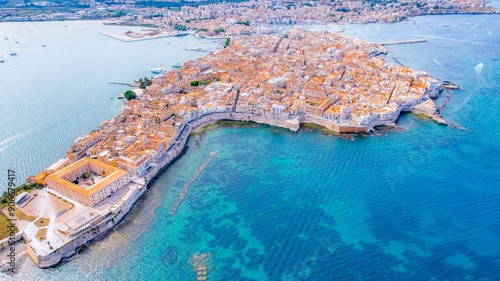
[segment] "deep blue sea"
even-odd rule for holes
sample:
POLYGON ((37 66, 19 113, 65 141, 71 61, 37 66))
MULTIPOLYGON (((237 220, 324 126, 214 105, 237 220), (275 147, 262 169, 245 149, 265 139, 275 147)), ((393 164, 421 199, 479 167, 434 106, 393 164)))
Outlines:
MULTIPOLYGON (((450 101, 443 111, 444 117, 468 130, 452 129, 407 113, 399 118, 398 124, 405 127, 404 131, 356 138, 353 142, 315 132, 300 131, 296 133, 264 126, 211 130, 204 137, 191 136, 187 153, 158 178, 125 222, 102 241, 92 244, 70 261, 50 269, 39 269, 30 261, 24 262, 14 280, 196 280, 196 272, 190 262, 195 255, 208 253, 209 280, 500 280, 500 157, 499 100, 500 17, 493 15, 420 16, 407 22, 391 24, 348 25, 346 34, 377 42, 421 38, 428 39, 427 43, 390 46, 386 59, 393 62, 393 57, 406 66, 429 72, 433 77, 458 83, 463 90, 452 92, 450 101), (187 196, 173 216, 168 214, 183 186, 214 149, 218 151, 217 156, 191 185, 187 196)), ((36 152, 38 148, 27 145, 23 148, 36 152)), ((441 105, 447 93, 436 102, 441 105)), ((62 155, 66 148, 59 148, 62 155)))

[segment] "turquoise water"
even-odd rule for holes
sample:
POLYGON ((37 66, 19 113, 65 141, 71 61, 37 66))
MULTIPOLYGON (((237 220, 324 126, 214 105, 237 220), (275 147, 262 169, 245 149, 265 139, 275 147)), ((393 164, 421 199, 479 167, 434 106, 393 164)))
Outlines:
POLYGON ((91 245, 71 261, 43 271, 27 260, 14 280, 196 280, 196 273, 188 262, 195 254, 210 253, 209 280, 500 280, 500 166, 500 136, 498 127, 500 72, 498 65, 500 40, 500 22, 497 16, 464 15, 420 17, 406 23, 349 26, 346 33, 376 41, 371 36, 385 40, 416 38, 410 35, 428 36, 428 43, 390 46, 387 60, 395 57, 404 65, 427 71, 433 76, 458 83, 464 90, 454 92, 443 112, 444 117, 468 129, 462 130, 441 126, 410 114, 402 115, 397 124, 408 128, 404 131, 357 138, 352 142, 312 132, 293 133, 264 126, 209 131, 197 147, 197 136, 190 138, 188 152, 160 176, 126 221, 105 239, 91 245), (188 194, 174 216, 168 214, 182 187, 214 149, 220 152, 190 187, 188 194))
MULTIPOLYGON (((184 47, 203 46, 211 46, 211 41, 190 36, 133 42, 127 43, 99 34, 99 31, 122 33, 130 29, 137 30, 142 28, 105 26, 99 21, 77 21, 73 22, 48 22, 0 23, 0 58, 7 61, 0 64, 0 174, 8 168, 17 171, 19 185, 23 183, 25 178, 38 173, 57 160, 65 156, 74 139, 80 135, 89 133, 106 119, 118 114, 122 101, 117 99, 117 95, 127 89, 127 86, 109 84, 109 82, 124 82, 131 83, 140 77, 151 76, 150 69, 162 66, 169 68, 172 63, 183 62, 203 56, 205 53, 184 51, 184 47), (9 56, 11 48, 17 52, 18 56, 9 56)), ((6 176, 0 176, 0 190, 4 190, 7 183, 6 176)))

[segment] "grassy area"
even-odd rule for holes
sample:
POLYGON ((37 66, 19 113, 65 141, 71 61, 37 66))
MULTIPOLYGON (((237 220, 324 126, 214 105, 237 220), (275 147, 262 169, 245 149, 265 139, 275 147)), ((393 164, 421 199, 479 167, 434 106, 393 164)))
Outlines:
MULTIPOLYGON (((7 227, 11 225, 11 224, 10 220, 4 215, 2 214, 0 214, 0 240, 10 236, 11 230, 7 227)), ((17 227, 14 232, 18 232, 17 227)))
MULTIPOLYGON (((28 183, 12 189, 11 194, 12 192, 14 197, 25 191, 29 192, 34 189, 40 189, 44 186, 43 185, 36 183, 28 183)), ((2 196, 0 201, 0 203, 1 201, 0 208, 6 207, 8 203, 10 198, 10 194, 5 191, 2 196)))
POLYGON ((37 218, 33 216, 29 216, 25 214, 20 210, 17 208, 15 208, 15 216, 20 220, 24 220, 32 222, 37 218))
POLYGON ((39 228, 41 227, 48 226, 50 222, 50 219, 45 218, 41 218, 36 221, 35 220, 35 225, 39 228))
POLYGON ((46 239, 45 234, 46 236, 47 228, 43 228, 45 229, 39 229, 39 230, 36 236, 40 241, 42 241, 46 239))

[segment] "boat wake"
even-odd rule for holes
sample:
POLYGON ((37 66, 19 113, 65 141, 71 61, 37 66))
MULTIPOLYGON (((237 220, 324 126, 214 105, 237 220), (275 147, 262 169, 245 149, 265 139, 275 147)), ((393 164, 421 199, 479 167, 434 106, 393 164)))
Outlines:
POLYGON ((433 58, 433 61, 437 64, 441 66, 442 65, 438 60, 437 62, 436 58, 433 58))
POLYGON ((485 64, 481 63, 477 65, 474 68, 474 69, 476 73, 476 75, 481 76, 482 72, 482 69, 484 65, 485 64))
POLYGON ((27 131, 23 133, 20 133, 10 138, 6 139, 2 141, 0 141, 0 153, 6 150, 11 146, 13 145, 15 140, 23 136, 29 132, 27 131))
POLYGON ((437 39, 452 41, 461 42, 477 45, 492 46, 496 46, 494 45, 475 42, 459 39, 442 37, 425 35, 421 35, 411 34, 411 36, 418 37, 430 38, 437 39))

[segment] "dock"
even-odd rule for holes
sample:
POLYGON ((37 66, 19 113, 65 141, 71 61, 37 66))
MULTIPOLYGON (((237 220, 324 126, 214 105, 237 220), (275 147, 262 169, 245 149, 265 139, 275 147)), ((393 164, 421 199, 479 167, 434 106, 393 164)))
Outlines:
POLYGON ((336 22, 334 24, 338 26, 340 29, 340 31, 338 33, 344 32, 345 30, 345 28, 336 22))
POLYGON ((213 151, 205 162, 200 166, 195 173, 190 179, 189 181, 185 183, 183 187, 180 195, 176 201, 171 208, 170 212, 168 213, 173 216, 176 212, 178 207, 187 194, 190 185, 201 173, 206 167, 215 157, 218 152, 217 151, 213 151))
POLYGON ((414 40, 405 40, 399 41, 387 42, 383 42, 377 43, 384 46, 387 45, 407 44, 416 43, 423 43, 428 41, 424 39, 416 39, 414 40))
POLYGON ((124 85, 132 87, 135 85, 129 83, 115 82, 109 82, 109 84, 122 85, 124 85))

